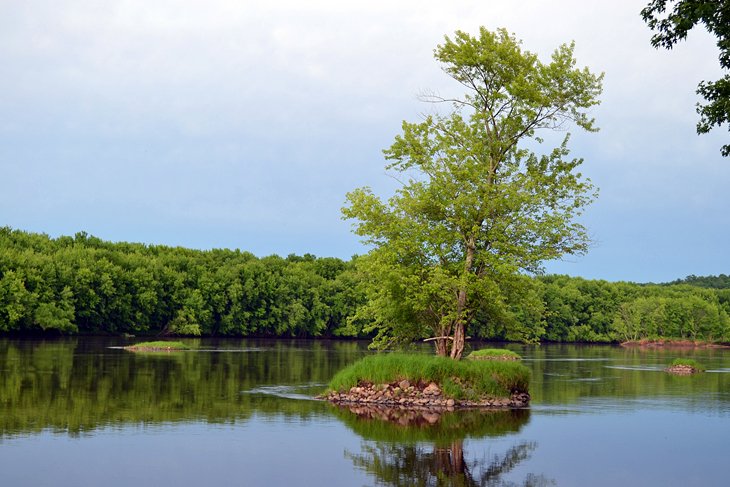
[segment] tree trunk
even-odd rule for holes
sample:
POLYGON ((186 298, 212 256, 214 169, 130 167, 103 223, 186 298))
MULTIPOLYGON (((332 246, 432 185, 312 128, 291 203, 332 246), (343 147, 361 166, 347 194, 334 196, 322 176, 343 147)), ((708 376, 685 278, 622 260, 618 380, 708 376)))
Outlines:
MULTIPOLYGON (((450 357, 453 359, 457 360, 461 359, 465 344, 465 327, 464 320, 460 317, 454 325, 453 344, 452 342, 450 357)), ((466 292, 464 291, 460 291, 459 301, 462 302, 462 293, 465 302, 466 292)))
POLYGON ((445 477, 451 480, 450 485, 477 485, 470 473, 467 465, 464 459, 463 440, 452 441, 451 446, 447 448, 434 446, 432 457, 433 459, 433 468, 432 472, 439 481, 445 477))
POLYGON ((451 465, 453 473, 466 474, 468 473, 466 464, 464 460, 463 444, 463 440, 459 440, 452 442, 450 450, 451 456, 451 465))
POLYGON ((435 341, 436 354, 439 356, 448 356, 449 354, 448 344, 449 340, 446 338, 440 338, 435 341))
MULTIPOLYGON (((461 359, 465 345, 465 330, 467 311, 467 293, 465 282, 458 292, 457 301, 457 317, 453 326, 454 332, 452 345, 450 354, 451 358, 457 360, 461 359)), ((471 273, 474 260, 475 250, 475 243, 473 237, 467 240, 464 270, 465 276, 471 273)))

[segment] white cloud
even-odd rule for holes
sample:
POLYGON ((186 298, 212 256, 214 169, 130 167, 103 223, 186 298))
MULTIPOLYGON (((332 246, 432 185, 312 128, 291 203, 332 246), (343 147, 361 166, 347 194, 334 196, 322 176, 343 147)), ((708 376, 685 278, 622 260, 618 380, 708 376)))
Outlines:
MULTIPOLYGON (((0 112, 0 176, 8 189, 0 197, 0 210, 18 228, 29 228, 27 222, 57 224, 72 234, 80 223, 104 220, 83 202, 93 197, 97 207, 124 218, 116 239, 148 241, 149 214, 168 219, 167 243, 184 244, 181 227, 204 220, 222 222, 207 245, 215 247, 228 229, 252 224, 264 232, 288 220, 292 238, 316 246, 316 234, 330 235, 323 247, 346 257, 357 251, 351 236, 333 237, 344 228, 337 214, 346 191, 364 183, 387 189, 393 183, 383 176, 381 149, 389 144, 404 118, 411 120, 430 108, 415 100, 421 90, 455 90, 431 57, 435 45, 458 28, 475 33, 479 26, 505 27, 524 40, 524 47, 545 57, 559 44, 575 40, 578 63, 606 73, 603 103, 595 112, 601 133, 573 135, 574 154, 586 157, 585 171, 603 188, 596 219, 591 220, 592 231, 608 243, 620 237, 600 234, 615 231, 620 219, 635 218, 631 224, 690 204, 696 215, 677 222, 696 234, 709 231, 701 210, 730 204, 720 181, 728 181, 728 164, 718 154, 727 132, 698 137, 694 132, 697 81, 719 77, 714 39, 700 30, 669 53, 649 46, 650 32, 638 16, 643 2, 538 1, 306 1, 254 1, 30 0, 0 6, 0 112), (111 172, 122 189, 115 190, 107 178, 111 172), (14 203, 30 193, 25 206, 14 203)), ((610 265, 615 270, 629 245, 607 243, 594 258, 575 265, 595 274, 610 265)), ((322 254, 317 249, 292 249, 322 254)), ((649 238, 645 246, 660 246, 649 238)), ((633 266, 625 272, 645 272, 633 266)))

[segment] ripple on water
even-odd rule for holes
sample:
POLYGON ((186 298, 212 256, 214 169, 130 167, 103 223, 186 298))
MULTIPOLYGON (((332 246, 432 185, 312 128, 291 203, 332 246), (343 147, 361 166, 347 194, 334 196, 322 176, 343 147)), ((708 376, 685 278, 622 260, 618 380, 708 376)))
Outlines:
POLYGON ((287 385, 261 386, 241 392, 247 394, 258 394, 288 399, 303 400, 315 400, 314 395, 315 392, 319 392, 327 384, 313 383, 293 386, 287 385), (303 390, 310 390, 310 393, 304 393, 303 390))
POLYGON ((605 368, 621 370, 638 371, 654 371, 663 372, 666 366, 660 365, 639 365, 635 366, 631 365, 606 365, 605 368))
POLYGON ((715 369, 709 369, 704 372, 708 373, 730 373, 730 368, 719 368, 715 369))

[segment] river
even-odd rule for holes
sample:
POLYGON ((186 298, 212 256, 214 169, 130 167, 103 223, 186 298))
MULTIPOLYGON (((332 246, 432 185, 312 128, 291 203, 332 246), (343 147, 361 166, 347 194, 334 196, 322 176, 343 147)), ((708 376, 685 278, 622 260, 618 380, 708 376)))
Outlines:
POLYGON ((205 339, 186 340, 194 350, 170 353, 131 353, 116 347, 129 343, 125 339, 76 337, 50 340, 0 340, 0 483, 5 486, 73 486, 316 485, 358 486, 371 485, 606 486, 723 486, 728 484, 726 460, 730 451, 730 350, 644 350, 607 346, 543 345, 538 347, 505 345, 523 355, 525 364, 532 370, 532 403, 529 409, 497 412, 459 412, 387 422, 313 399, 336 371, 370 352, 365 342, 337 341, 205 339), (680 378, 662 370, 675 357, 692 357, 707 367, 706 373, 680 378))

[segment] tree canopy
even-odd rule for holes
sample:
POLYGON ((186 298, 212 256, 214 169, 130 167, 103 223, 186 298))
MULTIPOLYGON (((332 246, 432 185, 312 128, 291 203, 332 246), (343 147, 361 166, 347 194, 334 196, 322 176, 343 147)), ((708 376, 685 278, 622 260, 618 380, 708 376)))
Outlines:
MULTIPOLYGON (((679 41, 685 40, 690 30, 698 24, 703 24, 711 34, 717 37, 717 45, 720 51, 719 58, 720 66, 724 69, 730 69, 730 0, 652 0, 641 12, 642 18, 655 33, 650 40, 654 47, 670 49, 679 41), (673 4, 673 9, 668 13, 668 6, 673 4)), ((708 102, 704 105, 698 103, 697 108, 700 119, 697 125, 697 133, 707 133, 713 128, 730 123, 730 74, 716 81, 701 81, 696 92, 708 102)), ((721 149, 722 156, 730 156, 730 144, 725 144, 721 149)))
MULTIPOLYGON (((360 265, 369 298, 356 317, 371 321, 370 329, 377 332, 376 343, 382 345, 431 336, 438 354, 459 358, 463 352, 466 326, 474 321, 517 322, 509 305, 515 295, 530 295, 522 273, 539 272, 543 261, 585 252, 589 241, 585 228, 574 220, 594 197, 594 186, 577 171, 583 160, 568 158, 568 133, 559 146, 539 154, 530 148, 542 143, 539 132, 574 125, 589 131, 597 131, 588 109, 597 105, 603 77, 575 67, 572 44, 558 46, 547 63, 541 61, 503 28, 494 32, 481 28, 477 37, 458 30, 433 52, 446 74, 467 90, 463 96, 452 98, 430 97, 430 101, 449 103, 451 110, 445 114, 431 114, 419 123, 403 122, 402 132, 384 153, 390 170, 404 183, 386 203, 366 187, 349 192, 343 216, 356 220, 355 231, 374 247, 360 265)), ((512 327, 513 338, 531 339, 540 332, 512 327)))

